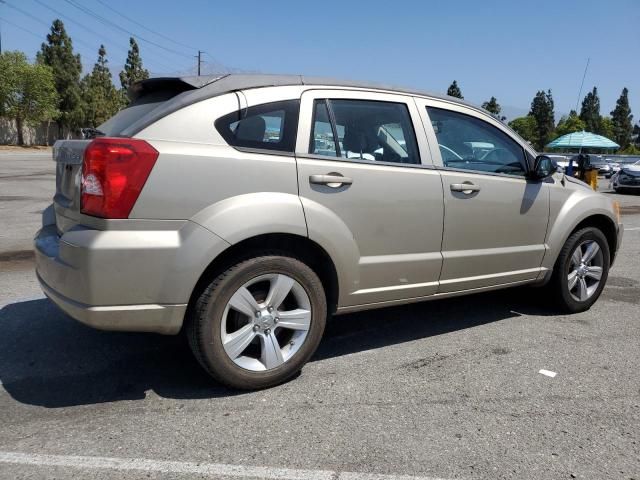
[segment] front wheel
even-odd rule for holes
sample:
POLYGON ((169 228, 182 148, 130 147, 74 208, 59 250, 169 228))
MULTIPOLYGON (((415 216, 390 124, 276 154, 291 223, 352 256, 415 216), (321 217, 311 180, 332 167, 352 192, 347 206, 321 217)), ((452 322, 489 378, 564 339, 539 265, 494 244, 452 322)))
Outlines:
POLYGON ((231 387, 241 389, 258 389, 277 385, 289 379, 299 371, 317 349, 325 327, 327 313, 326 300, 322 284, 315 272, 298 259, 277 255, 264 255, 240 262, 218 275, 197 299, 186 325, 190 346, 201 365, 217 380, 231 387))
POLYGON ((550 286, 560 308, 568 313, 575 313, 587 310, 593 305, 600 295, 607 281, 610 264, 610 253, 607 240, 599 229, 592 227, 588 227, 573 233, 567 240, 556 262, 552 279, 550 286))

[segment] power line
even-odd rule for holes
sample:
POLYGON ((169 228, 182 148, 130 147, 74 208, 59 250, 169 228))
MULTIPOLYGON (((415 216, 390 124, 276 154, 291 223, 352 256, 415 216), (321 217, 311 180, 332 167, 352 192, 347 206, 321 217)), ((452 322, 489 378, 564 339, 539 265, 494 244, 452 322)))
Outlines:
MULTIPOLYGON (((50 29, 51 25, 37 17, 27 12, 20 8, 13 5, 5 0, 2 0, 2 3, 24 15, 41 24, 50 29)), ((86 48, 90 49, 91 51, 95 49, 95 46, 87 43, 77 39, 77 43, 84 46, 86 48)), ((46 35, 45 38, 46 40, 46 35)))
POLYGON ((0 0, 0 2, 28 17, 37 22, 46 25, 47 27, 49 26, 47 23, 28 12, 7 2, 6 0, 0 0))
MULTIPOLYGON (((80 22, 74 20, 66 15, 44 3, 43 1, 39 0, 32 0, 44 7, 48 9, 60 17, 66 20, 88 32, 94 35, 96 32, 80 22)), ((102 37, 112 43, 117 43, 107 37, 102 37)), ((120 45, 116 45, 119 47, 125 51, 127 50, 124 48, 120 45)))
POLYGON ((578 112, 578 107, 580 100, 581 94, 586 76, 588 67, 590 62, 590 57, 589 57, 586 64, 581 84, 576 104, 576 108, 575 111, 578 112))
POLYGON ((147 27, 143 24, 123 14, 112 7, 107 3, 102 0, 95 0, 99 3, 108 9, 115 13, 121 17, 151 33, 156 35, 175 44, 192 50, 196 49, 195 47, 181 43, 163 34, 151 29, 147 27))
POLYGON ((192 58, 192 55, 169 48, 147 39, 126 29, 83 6, 78 4, 75 0, 64 0, 68 3, 84 13, 97 19, 102 23, 117 29, 131 36, 171 53, 188 58, 192 58))
POLYGON ((211 62, 207 62, 203 61, 203 63, 208 63, 214 66, 218 71, 223 72, 228 72, 229 70, 224 64, 207 52, 202 52, 206 55, 212 60, 211 62))
POLYGON ((41 40, 42 39, 41 35, 39 35, 25 28, 6 19, 7 18, 0 17, 0 20, 4 22, 33 36, 41 40))
MULTIPOLYGON (((4 0, 0 0, 4 4, 50 29, 51 25, 45 21, 22 9, 4 0)), ((39 0, 34 0, 39 4, 46 7, 55 13, 66 18, 70 21, 91 33, 95 34, 95 30, 92 30, 81 23, 72 19, 67 15, 63 15, 57 10, 50 7, 39 0)), ((97 50, 97 45, 92 45, 76 37, 75 43, 84 46, 91 54, 85 52, 85 56, 91 59, 95 57, 97 50)), ((152 62, 157 64, 170 71, 173 67, 156 60, 152 62)), ((105 43, 116 43, 106 37, 102 37, 110 42, 102 42, 105 43)), ((124 52, 128 52, 128 47, 124 48, 120 47, 124 52)), ((154 59, 157 55, 153 55, 154 59)))
MULTIPOLYGON (((1 20, 7 24, 11 25, 11 26, 31 35, 41 40, 42 40, 42 36, 38 34, 37 34, 32 31, 12 22, 6 19, 7 18, 0 17, 0 21, 1 20)), ((86 53, 88 52, 83 52, 83 53, 86 57, 93 56, 86 53)))
MULTIPOLYGON (((66 2, 82 11, 86 14, 95 18, 105 25, 110 25, 128 34, 128 35, 146 42, 159 48, 188 58, 192 58, 192 56, 169 49, 139 36, 122 28, 101 16, 77 4, 72 0, 65 0, 66 2)), ((28 17, 38 23, 50 28, 50 24, 28 12, 4 0, 0 0, 0 3, 4 4, 11 8, 28 17)), ((45 4, 40 0, 34 0, 39 4, 59 15, 66 18, 70 21, 91 33, 95 34, 95 32, 81 23, 72 19, 68 15, 64 15, 57 10, 45 4)), ((83 46, 93 53, 97 46, 88 44, 88 43, 76 38, 76 43, 83 46)), ((7 23, 15 27, 26 31, 30 34, 42 39, 42 37, 11 22, 7 21, 7 23)), ((172 67, 162 62, 156 61, 153 62, 170 71, 172 67)), ((85 52, 85 55, 90 58, 94 57, 95 52, 90 55, 85 52)), ((103 43, 117 43, 111 40, 103 43)))
MULTIPOLYGON (((96 34, 95 29, 93 30, 85 25, 81 22, 75 20, 67 15, 52 7, 48 5, 41 0, 33 0, 33 1, 46 8, 75 25, 94 35, 96 34)), ((108 42, 103 43, 109 43, 116 46, 117 50, 121 52, 128 52, 128 46, 124 47, 122 44, 106 36, 101 37, 108 42)), ((160 61, 156 61, 156 55, 152 54, 154 61, 153 63, 155 63, 167 69, 171 69, 172 67, 160 61)), ((124 53, 125 59, 127 54, 128 53, 124 53)))

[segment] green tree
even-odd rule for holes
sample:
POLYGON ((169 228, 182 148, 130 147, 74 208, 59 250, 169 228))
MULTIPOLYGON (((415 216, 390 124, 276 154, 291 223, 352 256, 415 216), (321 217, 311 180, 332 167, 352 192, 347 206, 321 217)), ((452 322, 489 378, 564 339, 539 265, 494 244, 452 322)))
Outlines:
POLYGON ((523 138, 532 144, 535 144, 537 142, 537 138, 536 134, 537 126, 535 118, 529 115, 522 117, 518 117, 507 124, 523 138))
POLYGON ((608 138, 613 139, 615 135, 614 130, 613 122, 611 117, 602 117, 601 122, 601 128, 599 134, 608 138))
POLYGON ((534 144, 537 150, 542 151, 547 143, 551 140, 555 126, 554 111, 554 103, 550 89, 546 92, 542 91, 538 91, 531 104, 531 109, 529 114, 535 118, 536 126, 536 140, 534 144))
POLYGON ((585 122, 580 118, 575 110, 571 110, 569 116, 563 116, 560 120, 555 130, 555 137, 559 137, 563 135, 571 133, 578 132, 585 130, 585 122))
POLYGON ((499 118, 504 121, 507 117, 500 117, 501 109, 501 107, 497 100, 493 95, 488 102, 484 102, 481 107, 499 118))
POLYGON ((454 80, 452 84, 449 87, 447 91, 447 95, 453 97, 461 99, 465 99, 464 98, 458 85, 456 80, 454 80))
POLYGON ((597 87, 594 86, 592 91, 587 94, 583 100, 579 117, 584 124, 586 132, 587 131, 600 134, 602 126, 601 125, 602 119, 600 113, 600 101, 598 96, 597 87))
POLYGON ((634 126, 633 133, 635 136, 635 143, 639 148, 640 146, 640 124, 637 124, 634 126))
POLYGON ((640 147, 636 146, 637 145, 629 144, 625 149, 621 149, 617 152, 618 154, 635 155, 640 155, 640 147))
POLYGON ((82 103, 80 87, 80 77, 82 69, 80 56, 73 53, 72 39, 67 34, 63 22, 57 18, 53 23, 50 32, 47 36, 47 43, 43 43, 37 55, 37 61, 52 68, 56 90, 58 94, 58 109, 60 113, 56 120, 58 125, 58 134, 61 139, 65 127, 73 130, 81 126, 82 118, 82 103))
POLYGON ((84 118, 86 126, 95 128, 115 114, 118 110, 120 106, 120 97, 113 83, 111 74, 107 65, 108 61, 106 58, 106 50, 102 44, 98 52, 98 58, 91 73, 85 76, 82 81, 82 89, 85 100, 84 111, 84 118))
POLYGON ((50 120, 56 116, 57 96, 54 80, 53 73, 50 67, 40 64, 30 64, 23 52, 11 51, 0 54, 0 115, 14 119, 16 123, 18 145, 24 145, 23 129, 25 124, 30 125, 35 125, 45 120, 50 120))
POLYGON ((621 149, 625 149, 631 143, 632 127, 632 122, 633 116, 629 105, 628 94, 628 89, 625 87, 616 103, 615 109, 611 112, 613 127, 613 140, 620 145, 621 149))
POLYGON ((133 84, 139 81, 144 80, 149 78, 149 74, 148 70, 144 69, 138 45, 134 38, 131 36, 129 41, 130 45, 126 62, 123 69, 120 73, 119 76, 122 88, 122 96, 125 104, 128 104, 128 100, 126 94, 129 87, 133 84))

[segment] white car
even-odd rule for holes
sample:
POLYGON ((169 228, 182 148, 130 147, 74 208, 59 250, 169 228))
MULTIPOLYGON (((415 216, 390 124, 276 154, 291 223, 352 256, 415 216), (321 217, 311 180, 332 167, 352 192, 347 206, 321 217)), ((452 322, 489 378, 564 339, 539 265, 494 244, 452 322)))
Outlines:
POLYGON ((618 194, 628 190, 640 191, 640 161, 633 164, 621 166, 618 172, 611 177, 610 188, 614 189, 618 194))
POLYGON ((554 160, 559 170, 564 171, 566 170, 569 164, 569 161, 570 157, 566 155, 552 154, 544 154, 547 156, 553 160, 554 160))

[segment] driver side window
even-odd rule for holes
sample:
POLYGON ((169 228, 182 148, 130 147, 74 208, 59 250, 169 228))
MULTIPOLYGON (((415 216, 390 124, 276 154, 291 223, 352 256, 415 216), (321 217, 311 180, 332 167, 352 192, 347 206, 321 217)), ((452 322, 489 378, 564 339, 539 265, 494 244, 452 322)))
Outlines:
POLYGON ((475 171, 481 173, 499 173, 518 176, 524 176, 526 172, 525 154, 523 148, 506 134, 497 128, 475 117, 456 112, 443 109, 427 107, 428 114, 436 134, 444 166, 450 168, 475 171))

